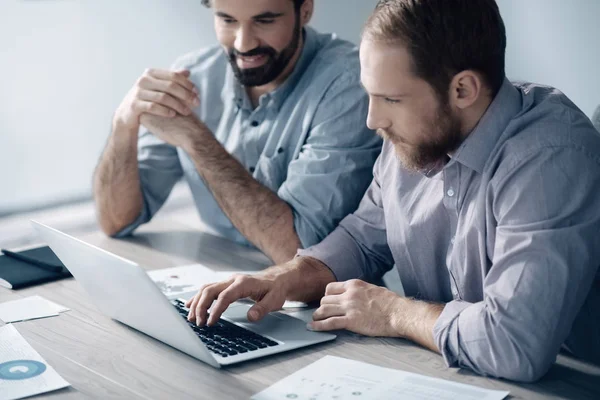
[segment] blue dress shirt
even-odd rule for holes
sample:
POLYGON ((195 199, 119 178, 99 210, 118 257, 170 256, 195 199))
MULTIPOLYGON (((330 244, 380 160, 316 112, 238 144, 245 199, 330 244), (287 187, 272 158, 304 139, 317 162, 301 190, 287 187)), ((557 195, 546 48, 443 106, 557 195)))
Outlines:
MULTIPOLYGON (((174 68, 191 70, 190 78, 200 91, 200 106, 194 111, 229 153, 248 169, 255 179, 276 193, 289 204, 293 212, 295 229, 304 247, 320 242, 349 213, 355 210, 372 178, 372 168, 381 148, 381 140, 365 126, 369 100, 360 85, 360 70, 357 47, 330 34, 320 34, 311 28, 305 28, 305 44, 293 72, 284 83, 275 90, 260 97, 258 106, 254 108, 243 87, 237 82, 223 49, 217 46, 186 55, 175 63, 174 68)), ((243 244, 249 244, 222 211, 196 169, 188 154, 160 140, 142 127, 139 140, 139 169, 144 202, 143 211, 136 221, 116 235, 126 236, 141 224, 149 221, 163 204, 177 181, 184 178, 189 184, 201 221, 217 234, 243 244)))

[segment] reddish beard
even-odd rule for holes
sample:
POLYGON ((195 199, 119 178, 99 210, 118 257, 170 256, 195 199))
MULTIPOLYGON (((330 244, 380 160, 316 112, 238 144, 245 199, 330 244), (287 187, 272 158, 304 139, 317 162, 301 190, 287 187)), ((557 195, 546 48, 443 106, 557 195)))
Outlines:
POLYGON ((393 145, 402 165, 409 170, 419 172, 430 170, 437 165, 447 160, 447 155, 455 151, 459 147, 462 142, 461 124, 457 117, 452 114, 449 106, 440 106, 436 112, 435 117, 429 120, 424 130, 417 135, 422 141, 412 144, 406 142, 402 136, 385 129, 378 129, 377 133, 386 140, 390 141, 393 145))

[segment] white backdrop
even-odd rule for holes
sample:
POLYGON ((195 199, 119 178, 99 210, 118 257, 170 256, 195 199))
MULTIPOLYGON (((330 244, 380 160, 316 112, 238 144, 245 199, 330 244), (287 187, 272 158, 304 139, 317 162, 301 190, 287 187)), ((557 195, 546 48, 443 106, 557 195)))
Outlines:
MULTIPOLYGON (((44 1, 2 0, 0 4, 0 136, 0 213, 89 196, 92 173, 109 131, 112 114, 123 96, 146 67, 168 67, 180 54, 215 43, 211 12, 201 5, 200 0, 48 0, 44 1)), ((317 0, 317 9, 313 25, 318 29, 337 31, 341 36, 357 41, 362 23, 376 4, 376 0, 317 0)))
POLYGON ((512 79, 533 81, 557 87, 566 94, 590 117, 600 102, 600 0, 497 0, 506 24, 508 41, 507 54, 507 75, 512 79))
MULTIPOLYGON (((35 0, 1 0, 0 5, 0 214, 90 196, 92 173, 109 131, 112 112, 137 77, 147 66, 166 67, 178 56, 190 50, 215 43, 211 13, 200 4, 200 0, 35 0)), ((600 11, 600 0, 498 0, 508 28, 508 72, 510 77, 545 82, 562 88, 589 116, 600 99, 600 26, 596 21, 600 11)), ((344 38, 357 41, 362 24, 376 4, 377 0, 316 0, 317 7, 313 23, 318 30, 338 32, 344 38)))

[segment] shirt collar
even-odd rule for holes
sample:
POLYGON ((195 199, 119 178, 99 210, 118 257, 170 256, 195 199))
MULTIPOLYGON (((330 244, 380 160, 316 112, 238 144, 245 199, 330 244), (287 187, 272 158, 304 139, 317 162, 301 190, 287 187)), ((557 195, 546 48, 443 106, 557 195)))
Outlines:
MULTIPOLYGON (((263 105, 268 103, 275 107, 278 112, 284 101, 293 90, 312 61, 318 49, 318 33, 313 29, 309 27, 303 28, 304 41, 303 48, 295 66, 292 72, 284 82, 278 87, 272 91, 261 96, 259 100, 259 104, 263 105)), ((237 80, 230 65, 228 64, 223 94, 229 94, 231 100, 236 103, 238 107, 246 109, 252 110, 252 105, 244 88, 237 80)))
POLYGON ((519 92, 505 77, 505 79, 498 93, 476 126, 452 157, 454 161, 458 162, 481 174, 485 165, 498 141, 512 118, 521 110, 522 104, 522 100, 519 92))

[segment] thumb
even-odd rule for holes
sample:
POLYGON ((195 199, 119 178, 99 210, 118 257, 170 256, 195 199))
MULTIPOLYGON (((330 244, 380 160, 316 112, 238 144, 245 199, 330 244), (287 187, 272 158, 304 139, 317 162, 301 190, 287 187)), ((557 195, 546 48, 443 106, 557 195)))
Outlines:
POLYGON ((190 76, 190 71, 185 69, 174 70, 175 73, 180 74, 186 77, 186 78, 190 76))
POLYGON ((280 310, 283 305, 285 300, 282 295, 283 294, 273 291, 268 292, 264 298, 252 306, 248 312, 247 317, 250 322, 255 322, 265 317, 269 312, 280 310))

